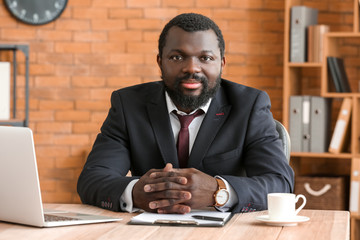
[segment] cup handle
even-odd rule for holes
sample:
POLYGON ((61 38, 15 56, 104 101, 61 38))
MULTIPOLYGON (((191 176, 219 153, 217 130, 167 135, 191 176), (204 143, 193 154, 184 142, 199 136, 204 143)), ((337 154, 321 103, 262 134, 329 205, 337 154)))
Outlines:
POLYGON ((295 214, 296 215, 303 209, 306 203, 306 197, 304 195, 300 194, 296 196, 295 200, 296 204, 301 197, 303 200, 303 202, 300 207, 296 209, 295 214))

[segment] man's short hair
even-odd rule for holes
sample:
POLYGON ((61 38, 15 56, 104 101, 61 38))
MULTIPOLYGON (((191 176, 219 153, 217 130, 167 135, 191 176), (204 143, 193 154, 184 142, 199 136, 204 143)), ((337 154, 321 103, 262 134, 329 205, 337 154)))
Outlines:
POLYGON ((221 57, 223 57, 225 49, 225 44, 223 36, 221 31, 217 24, 209 18, 203 15, 194 13, 185 13, 179 15, 175 17, 166 24, 162 31, 160 35, 158 44, 159 56, 162 57, 162 53, 166 42, 166 38, 171 27, 176 26, 188 32, 205 31, 211 29, 215 32, 218 40, 218 44, 220 51, 221 57))

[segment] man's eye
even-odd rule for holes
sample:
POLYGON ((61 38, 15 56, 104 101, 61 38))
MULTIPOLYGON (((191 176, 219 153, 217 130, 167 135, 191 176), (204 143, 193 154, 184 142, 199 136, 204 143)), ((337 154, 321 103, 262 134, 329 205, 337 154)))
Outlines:
POLYGON ((179 61, 183 59, 183 57, 179 55, 174 55, 176 56, 172 56, 171 55, 170 60, 179 61))
POLYGON ((202 56, 201 59, 203 61, 211 61, 214 59, 210 56, 202 56))

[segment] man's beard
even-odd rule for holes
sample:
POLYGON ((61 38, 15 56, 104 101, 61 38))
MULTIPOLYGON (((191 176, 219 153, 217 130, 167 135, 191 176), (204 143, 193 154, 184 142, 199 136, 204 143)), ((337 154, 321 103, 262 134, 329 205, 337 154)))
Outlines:
POLYGON ((215 87, 209 88, 208 83, 208 79, 203 76, 201 77, 196 74, 188 74, 185 76, 180 78, 176 78, 173 88, 169 88, 165 83, 165 89, 168 93, 173 102, 180 108, 192 111, 201 107, 205 105, 209 100, 211 98, 215 95, 220 86, 221 78, 221 72, 215 81, 215 87), (182 80, 186 80, 189 79, 194 79, 201 82, 203 86, 203 88, 199 96, 184 95, 181 90, 180 85, 182 80))

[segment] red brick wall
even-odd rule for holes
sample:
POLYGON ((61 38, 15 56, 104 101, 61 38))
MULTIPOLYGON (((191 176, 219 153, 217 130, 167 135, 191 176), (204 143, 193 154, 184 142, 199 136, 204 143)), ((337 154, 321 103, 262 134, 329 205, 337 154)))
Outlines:
MULTIPOLYGON (((110 95, 113 90, 127 86, 159 79, 159 71, 156 63, 157 41, 161 29, 170 18, 182 12, 195 12, 204 14, 215 20, 222 30, 226 41, 226 49, 227 65, 224 72, 224 78, 266 90, 269 94, 273 105, 272 109, 275 117, 281 121, 283 40, 284 16, 284 0, 121 0, 69 0, 68 6, 60 18, 54 22, 41 26, 31 26, 20 23, 10 16, 2 1, 0 1, 0 43, 28 44, 30 48, 30 126, 34 131, 40 178, 44 202, 79 202, 76 190, 77 179, 85 160, 85 156, 90 149, 96 135, 108 111, 110 95)), ((18 53, 20 72, 19 77, 20 91, 24 85, 24 58, 18 53)), ((11 60, 10 54, 1 52, 0 60, 11 60)), ((19 91, 20 98, 19 107, 23 109, 23 93, 19 91)))

